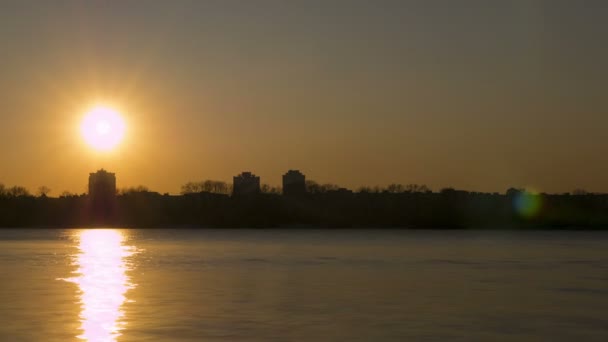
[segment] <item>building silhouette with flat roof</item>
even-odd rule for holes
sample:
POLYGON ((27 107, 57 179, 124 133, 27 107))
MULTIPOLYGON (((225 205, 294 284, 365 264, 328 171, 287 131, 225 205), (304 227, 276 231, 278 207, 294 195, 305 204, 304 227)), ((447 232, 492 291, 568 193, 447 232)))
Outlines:
POLYGON ((302 195, 306 193, 306 188, 305 175, 298 170, 290 170, 286 173, 282 177, 283 194, 289 196, 295 196, 302 195))
POLYGON ((89 179, 88 192, 89 196, 93 198, 113 198, 116 194, 116 177, 114 173, 110 173, 103 169, 102 169, 94 173, 90 173, 89 179))
POLYGON ((116 177, 114 173, 110 173, 103 169, 102 169, 94 173, 90 173, 89 178, 89 187, 88 197, 89 197, 87 213, 89 223, 96 225, 95 226, 112 224, 116 217, 116 199, 116 177))
POLYGON ((247 195, 258 194, 261 192, 260 183, 260 177, 256 176, 250 172, 243 172, 233 178, 233 195, 247 195))

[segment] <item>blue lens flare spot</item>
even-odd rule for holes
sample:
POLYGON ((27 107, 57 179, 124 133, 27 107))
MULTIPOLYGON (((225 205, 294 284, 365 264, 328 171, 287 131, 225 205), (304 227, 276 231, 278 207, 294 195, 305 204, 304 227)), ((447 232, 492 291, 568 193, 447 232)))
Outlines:
POLYGON ((537 215, 542 207, 541 195, 524 191, 516 195, 513 202, 514 207, 520 216, 527 218, 531 218, 537 215))

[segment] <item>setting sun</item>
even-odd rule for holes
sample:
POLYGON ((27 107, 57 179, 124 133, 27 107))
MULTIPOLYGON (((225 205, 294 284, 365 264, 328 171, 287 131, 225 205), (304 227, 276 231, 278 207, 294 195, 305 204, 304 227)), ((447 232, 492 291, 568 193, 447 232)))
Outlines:
POLYGON ((88 145, 99 151, 110 151, 120 144, 124 137, 126 129, 126 124, 118 111, 108 107, 97 106, 86 113, 81 125, 81 133, 88 145))

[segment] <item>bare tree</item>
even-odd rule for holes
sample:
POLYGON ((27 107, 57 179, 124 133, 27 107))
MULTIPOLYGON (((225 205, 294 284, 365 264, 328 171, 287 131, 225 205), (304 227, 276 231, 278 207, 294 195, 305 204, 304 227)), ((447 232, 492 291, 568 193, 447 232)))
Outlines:
POLYGON ((188 182, 182 186, 181 191, 182 194, 188 194, 197 193, 202 191, 199 186, 199 184, 194 182, 188 182))
POLYGON ((189 194, 205 192, 211 193, 224 194, 229 194, 232 190, 230 185, 223 181, 207 180, 198 182, 189 182, 183 185, 181 189, 181 194, 189 194))
POLYGON ((150 192, 149 188, 145 187, 147 186, 140 185, 136 187, 134 187, 124 188, 118 191, 118 194, 121 195, 126 195, 140 193, 146 193, 150 192))
POLYGON ((321 192, 325 193, 330 191, 334 191, 340 189, 340 188, 338 185, 329 183, 327 183, 320 186, 321 190, 321 192))
POLYGON ((312 180, 307 180, 306 183, 306 191, 309 193, 314 194, 319 193, 321 192, 320 187, 318 183, 312 180))
POLYGON ((394 183, 387 186, 386 191, 390 193, 400 193, 404 192, 404 186, 401 184, 394 184, 394 183))
POLYGON ((419 192, 424 193, 430 193, 433 191, 430 188, 425 185, 419 185, 419 192))
POLYGON ((405 192, 414 193, 423 193, 430 192, 430 189, 425 185, 411 184, 409 184, 405 186, 405 192))
POLYGON ((510 188, 506 191, 506 195, 510 197, 513 197, 518 195, 521 193, 525 192, 525 189, 521 188, 512 188, 514 187, 510 188))
POLYGON ((229 194, 229 187, 227 183, 222 181, 213 181, 213 187, 212 192, 219 194, 229 194))
POLYGON ((47 197, 47 196, 52 190, 44 185, 39 187, 37 193, 39 197, 47 197))
POLYGON ((359 194, 360 193, 371 193, 372 191, 372 189, 368 186, 363 186, 358 189, 359 194))
POLYGON ((261 193, 268 194, 280 194, 282 193, 282 189, 279 187, 274 187, 267 184, 262 184, 260 188, 261 192, 261 193))
POLYGON ((73 193, 72 193, 68 191, 64 191, 60 194, 60 198, 66 198, 75 197, 78 195, 73 193))
POLYGON ((12 187, 7 189, 7 195, 11 197, 25 197, 30 196, 30 194, 28 190, 24 187, 20 186, 14 186, 12 187))
POLYGON ((312 180, 308 180, 307 182, 306 180, 306 188, 307 192, 312 194, 321 193, 327 193, 327 192, 339 190, 340 188, 338 185, 330 183, 326 183, 321 185, 316 182, 312 180))
POLYGON ((213 181, 209 180, 204 180, 206 181, 201 182, 202 187, 202 191, 211 193, 212 192, 213 192, 214 185, 213 181))
POLYGON ((266 184, 262 184, 260 187, 261 194, 262 193, 270 193, 270 189, 271 189, 270 185, 266 184))

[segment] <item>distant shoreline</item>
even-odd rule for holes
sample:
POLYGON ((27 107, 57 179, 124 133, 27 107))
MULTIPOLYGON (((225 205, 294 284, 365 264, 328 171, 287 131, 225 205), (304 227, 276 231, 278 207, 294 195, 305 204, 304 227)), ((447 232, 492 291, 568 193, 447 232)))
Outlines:
POLYGON ((277 194, 258 194, 250 196, 232 196, 208 192, 192 193, 179 196, 169 196, 147 191, 142 191, 102 197, 93 197, 85 195, 56 198, 26 196, 0 197, 0 227, 11 228, 66 228, 109 227, 132 228, 181 228, 186 229, 231 228, 332 229, 350 228, 425 229, 527 230, 608 230, 608 195, 600 194, 563 195, 535 194, 515 191, 505 194, 473 193, 449 189, 441 192, 397 193, 324 193, 289 196, 277 194))

